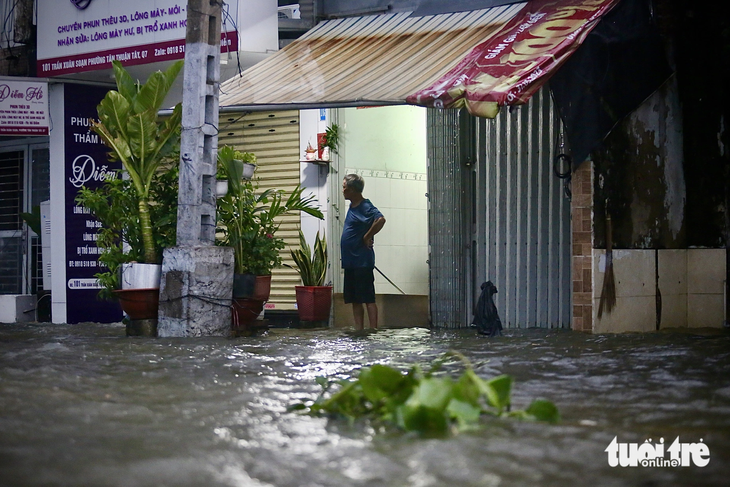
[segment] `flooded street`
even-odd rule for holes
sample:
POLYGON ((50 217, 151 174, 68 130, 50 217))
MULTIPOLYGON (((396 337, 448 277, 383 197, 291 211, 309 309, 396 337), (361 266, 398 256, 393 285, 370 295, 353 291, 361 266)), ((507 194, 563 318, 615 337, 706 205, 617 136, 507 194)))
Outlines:
MULTIPOLYGON (((490 340, 477 337, 474 331, 385 330, 360 334, 339 330, 273 329, 259 337, 228 339, 149 339, 125 337, 123 325, 0 325, 0 486, 411 486, 618 486, 725 485, 730 477, 730 334, 723 331, 694 331, 602 336, 559 330, 506 330, 506 336, 490 340), (426 439, 398 432, 376 433, 369 424, 306 416, 285 410, 291 403, 315 398, 321 388, 314 382, 318 375, 349 377, 364 365, 383 363, 406 369, 415 363, 426 366, 451 348, 465 354, 483 379, 504 373, 514 376, 513 406, 520 410, 538 396, 556 402, 563 420, 557 425, 485 419, 481 429, 445 439, 426 439), (679 436, 681 442, 706 444, 711 454, 707 467, 609 467, 605 450, 616 435, 619 442, 665 441, 665 449, 679 436)), ((462 367, 451 363, 444 371, 457 375, 462 367)))

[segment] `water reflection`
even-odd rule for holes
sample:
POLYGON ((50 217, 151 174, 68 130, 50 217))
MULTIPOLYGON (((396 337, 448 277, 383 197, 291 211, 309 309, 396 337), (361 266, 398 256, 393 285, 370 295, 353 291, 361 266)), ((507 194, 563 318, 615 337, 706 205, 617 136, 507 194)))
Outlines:
MULTIPOLYGON (((646 335, 594 336, 559 330, 509 330, 504 337, 490 340, 477 337, 472 331, 386 330, 362 333, 331 330, 273 330, 264 336, 234 339, 148 339, 124 337, 124 327, 109 325, 45 326, 31 325, 1 325, 0 340, 0 485, 344 486, 537 485, 724 485, 730 470, 730 337, 725 333, 681 332, 646 335), (451 348, 464 354, 484 378, 507 372, 515 377, 514 404, 521 409, 537 396, 551 399, 559 406, 563 420, 559 426, 508 421, 490 421, 480 430, 444 440, 423 439, 407 434, 374 431, 372 425, 304 416, 285 410, 290 403, 315 398, 320 389, 313 379, 319 375, 349 378, 364 364, 385 363, 405 369, 416 363, 425 366, 451 348), (712 459, 706 468, 610 468, 604 450, 616 435, 622 442, 642 442, 649 438, 707 443, 712 459)), ((460 371, 459 363, 447 363, 445 373, 460 371)))

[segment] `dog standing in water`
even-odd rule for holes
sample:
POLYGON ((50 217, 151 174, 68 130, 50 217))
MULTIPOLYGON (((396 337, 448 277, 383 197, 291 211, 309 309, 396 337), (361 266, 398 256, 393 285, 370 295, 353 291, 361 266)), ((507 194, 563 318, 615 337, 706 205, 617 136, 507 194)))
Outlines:
POLYGON ((493 300, 493 295, 498 292, 496 287, 490 280, 481 284, 481 293, 474 310, 474 317, 472 322, 472 326, 476 326, 478 332, 491 337, 501 335, 502 326, 496 306, 493 300))

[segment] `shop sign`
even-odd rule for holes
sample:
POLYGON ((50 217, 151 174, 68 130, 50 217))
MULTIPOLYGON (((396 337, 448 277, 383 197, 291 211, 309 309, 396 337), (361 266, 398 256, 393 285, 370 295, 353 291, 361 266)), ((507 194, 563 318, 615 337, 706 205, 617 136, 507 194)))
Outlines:
POLYGON ((473 115, 491 118, 496 116, 499 106, 522 104, 527 102, 532 95, 568 58, 577 48, 602 17, 617 4, 619 0, 530 0, 518 14, 494 34, 477 46, 455 67, 431 86, 407 97, 408 103, 437 108, 456 108, 466 106, 473 115))
POLYGON ((0 77, 0 135, 29 136, 43 136, 49 134, 48 113, 48 83, 40 81, 31 81, 14 78, 0 77))
MULTIPOLYGON (((132 0, 124 2, 105 0, 59 2, 55 0, 38 0, 38 50, 37 73, 39 77, 58 75, 111 68, 112 61, 117 60, 128 66, 175 60, 184 58, 187 21, 187 3, 183 0, 132 0)), ((230 20, 237 17, 238 0, 234 0, 223 5, 224 27, 221 34, 221 52, 238 51, 238 36, 230 20)))
POLYGON ((109 270, 99 264, 98 259, 101 250, 97 245, 97 234, 102 225, 86 208, 77 204, 75 200, 81 187, 92 189, 98 188, 108 179, 117 177, 122 164, 108 162, 108 150, 96 133, 91 130, 91 119, 97 119, 96 107, 108 92, 106 88, 74 84, 64 84, 65 168, 65 211, 67 306, 67 323, 94 322, 118 322, 123 317, 118 303, 99 299, 98 294, 101 287, 94 275, 109 270))

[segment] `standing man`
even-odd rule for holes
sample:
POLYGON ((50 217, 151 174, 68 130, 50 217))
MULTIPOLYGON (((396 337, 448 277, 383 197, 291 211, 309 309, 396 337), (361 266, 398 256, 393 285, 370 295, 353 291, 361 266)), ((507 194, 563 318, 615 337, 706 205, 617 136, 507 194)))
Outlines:
POLYGON ((362 330, 364 326, 364 304, 367 309, 370 328, 377 328, 378 322, 378 312, 375 300, 374 278, 375 256, 373 248, 375 235, 382 229, 386 221, 382 214, 370 201, 362 196, 365 180, 356 174, 349 174, 344 178, 342 186, 345 199, 351 201, 345 221, 341 239, 341 261, 344 272, 344 303, 352 303, 354 319, 357 329, 362 330))

